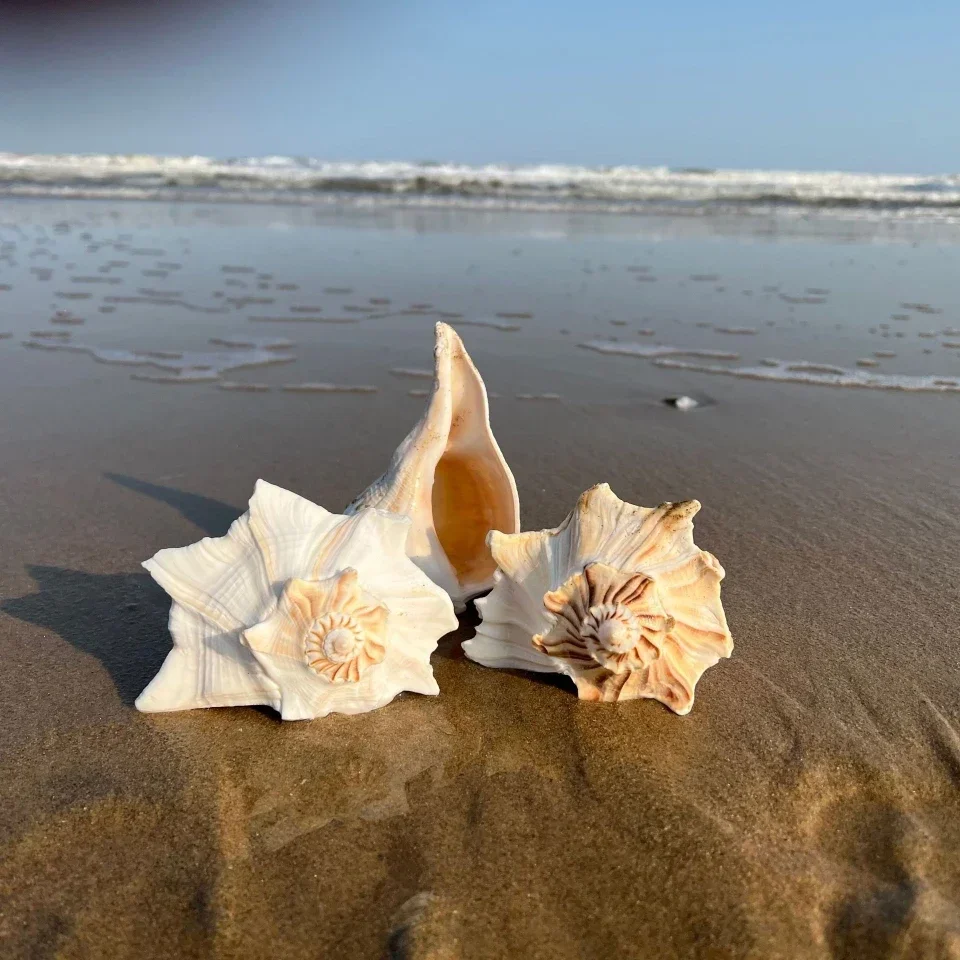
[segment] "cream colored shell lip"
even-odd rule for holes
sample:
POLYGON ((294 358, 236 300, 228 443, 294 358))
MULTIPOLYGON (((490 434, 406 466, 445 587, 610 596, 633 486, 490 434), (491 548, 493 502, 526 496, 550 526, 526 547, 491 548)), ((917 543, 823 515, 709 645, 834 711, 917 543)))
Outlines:
POLYGON ((582 493, 574 510, 557 528, 511 535, 492 530, 488 539, 499 570, 493 592, 476 603, 482 618, 475 637, 462 645, 467 657, 486 666, 567 674, 575 683, 580 699, 609 702, 640 698, 656 699, 678 714, 687 714, 693 706, 696 686, 704 671, 732 653, 733 643, 720 600, 720 585, 725 571, 713 555, 694 545, 692 519, 701 507, 695 500, 644 508, 621 501, 604 483, 582 493))
POLYGON ((412 560, 451 596, 458 610, 463 608, 467 600, 492 588, 496 566, 485 537, 492 528, 515 534, 520 528, 519 501, 515 480, 491 429, 486 387, 457 333, 448 324, 438 323, 435 329, 435 367, 433 387, 423 417, 396 450, 385 473, 347 507, 347 513, 369 506, 411 517, 412 525, 406 548, 412 560))
POLYGON ((332 713, 359 714, 385 705, 404 690, 435 696, 439 691, 428 660, 440 637, 458 627, 450 599, 406 556, 405 543, 411 522, 404 517, 371 509, 350 516, 336 515, 293 493, 260 480, 245 512, 222 538, 206 538, 187 547, 162 550, 143 565, 173 599, 169 622, 174 645, 156 676, 135 702, 142 712, 164 712, 206 707, 263 704, 276 709, 284 720, 311 719, 332 713))

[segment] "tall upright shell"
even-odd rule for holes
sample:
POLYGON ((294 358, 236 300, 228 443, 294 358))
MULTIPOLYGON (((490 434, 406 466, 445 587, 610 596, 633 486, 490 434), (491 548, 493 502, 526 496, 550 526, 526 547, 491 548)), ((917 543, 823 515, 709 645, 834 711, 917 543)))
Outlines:
POLYGON ((349 517, 334 514, 282 488, 258 480, 248 511, 233 523, 225 537, 207 538, 187 547, 162 550, 143 565, 173 599, 169 622, 174 645, 156 676, 135 702, 142 712, 164 712, 204 707, 261 704, 275 708, 285 720, 319 718, 329 713, 361 713, 385 705, 403 690, 435 695, 439 692, 428 660, 440 637, 458 626, 450 600, 405 554, 404 541, 411 522, 402 516, 367 509, 349 517))
POLYGON ((646 509, 619 500, 605 483, 587 490, 563 523, 558 528, 512 535, 491 531, 490 542, 499 570, 497 583, 490 595, 477 603, 482 619, 475 638, 462 644, 467 657, 487 666, 566 674, 575 682, 580 699, 606 702, 639 698, 655 698, 680 715, 690 712, 696 684, 705 670, 733 652, 733 643, 720 600, 720 584, 725 572, 715 557, 694 545, 692 519, 701 506, 694 500, 646 509))
POLYGON ((407 555, 461 607, 466 600, 487 590, 493 585, 496 566, 486 541, 488 532, 495 529, 514 534, 519 530, 519 501, 514 477, 502 454, 490 427, 488 399, 484 383, 455 330, 445 323, 436 324, 434 384, 425 415, 396 450, 385 473, 347 507, 347 514, 368 506, 409 516, 413 524, 407 542, 407 555))

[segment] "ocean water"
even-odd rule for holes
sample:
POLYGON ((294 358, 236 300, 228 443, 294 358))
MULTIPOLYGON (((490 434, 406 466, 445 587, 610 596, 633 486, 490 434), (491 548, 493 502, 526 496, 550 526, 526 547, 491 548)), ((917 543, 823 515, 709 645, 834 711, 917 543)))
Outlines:
POLYGON ((836 395, 905 393, 960 394, 960 298, 954 278, 960 229, 950 224, 763 217, 616 216, 564 212, 365 209, 295 205, 58 199, 5 199, 0 217, 0 376, 30 369, 30 377, 63 377, 69 370, 104 378, 194 385, 185 389, 313 393, 380 393, 402 399, 424 392, 411 370, 429 375, 431 327, 439 319, 457 327, 483 362, 498 403, 576 403, 584 396, 612 405, 657 404, 676 395, 726 403, 741 390, 850 388, 836 395))
POLYGON ((331 162, 310 158, 274 156, 254 158, 165 157, 149 155, 24 155, 0 153, 0 196, 104 199, 175 200, 312 204, 361 207, 403 206, 483 210, 581 211, 595 213, 660 213, 694 216, 735 213, 871 220, 902 219, 960 223, 960 172, 935 175, 750 170, 675 169, 664 167, 589 167, 548 164, 524 166, 389 162, 331 162))

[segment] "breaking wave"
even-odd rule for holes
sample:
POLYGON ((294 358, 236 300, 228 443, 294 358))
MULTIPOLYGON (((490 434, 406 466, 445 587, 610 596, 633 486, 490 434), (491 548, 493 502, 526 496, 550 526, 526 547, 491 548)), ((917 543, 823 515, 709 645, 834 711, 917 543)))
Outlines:
POLYGON ((614 213, 684 212, 694 214, 749 212, 841 213, 846 216, 917 218, 960 221, 960 173, 931 176, 750 170, 675 169, 663 167, 585 167, 547 164, 523 166, 388 162, 328 162, 310 158, 276 157, 223 159, 137 155, 25 155, 0 153, 0 195, 113 199, 187 199, 195 201, 337 203, 551 210, 584 210, 614 213))

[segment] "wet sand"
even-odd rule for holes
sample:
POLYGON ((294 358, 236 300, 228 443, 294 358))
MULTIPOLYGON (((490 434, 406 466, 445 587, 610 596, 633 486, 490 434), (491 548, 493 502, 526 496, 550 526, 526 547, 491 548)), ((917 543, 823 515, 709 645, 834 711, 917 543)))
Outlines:
POLYGON ((0 381, 0 690, 0 955, 13 957, 594 958, 746 957, 769 958, 960 957, 960 397, 953 393, 838 387, 722 376, 579 348, 592 338, 738 353, 745 368, 770 357, 853 368, 858 358, 896 352, 869 371, 949 380, 960 373, 960 352, 940 346, 960 323, 960 300, 948 270, 958 238, 823 236, 702 236, 700 225, 639 223, 609 235, 563 219, 382 222, 302 222, 297 212, 115 204, 6 204, 0 266, 0 381), (521 327, 468 326, 460 331, 491 392, 494 430, 517 479, 525 529, 558 524, 584 488, 601 480, 634 504, 697 497, 696 540, 726 567, 723 601, 737 648, 702 679, 692 714, 680 719, 654 701, 582 705, 563 679, 485 669, 462 658, 458 643, 473 633, 470 615, 432 658, 442 696, 405 695, 375 714, 284 725, 269 710, 249 708, 144 716, 132 704, 168 652, 167 597, 138 566, 159 549, 225 533, 261 476, 336 510, 378 475, 424 405, 398 370, 422 370, 429 362, 436 311, 521 327), (264 333, 248 316, 292 316, 266 332, 292 341, 293 362, 235 369, 217 382, 156 383, 131 378, 144 369, 21 344, 67 309, 85 324, 50 327, 99 350, 220 355, 264 333), (110 297, 133 296, 159 262, 179 264, 162 283, 202 312, 171 304, 118 302, 110 315, 94 309, 110 297), (358 313, 356 324, 307 323, 288 307, 307 304, 329 315, 377 299, 388 315, 358 313), (213 312, 229 276, 276 302, 213 312), (123 284, 83 285, 94 300, 56 298, 115 259, 123 284), (374 386, 376 392, 290 392, 301 383, 374 386), (662 402, 683 394, 700 404, 684 413, 662 402), (758 333, 731 337, 700 323, 758 333), (225 380, 269 389, 217 389, 225 380))

